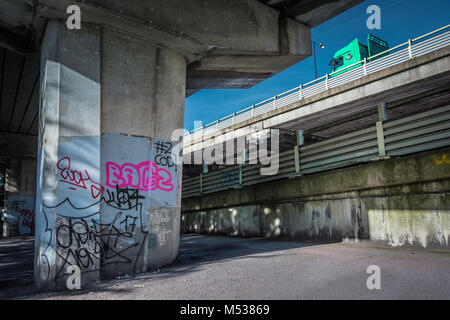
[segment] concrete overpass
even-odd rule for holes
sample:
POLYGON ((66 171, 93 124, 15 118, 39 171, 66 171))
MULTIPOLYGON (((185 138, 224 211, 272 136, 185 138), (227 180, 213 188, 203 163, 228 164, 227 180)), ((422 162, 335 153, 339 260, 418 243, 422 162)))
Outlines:
POLYGON ((329 82, 320 93, 317 87, 305 97, 299 98, 308 88, 296 88, 280 98, 260 103, 264 113, 256 114, 257 108, 253 108, 254 115, 223 129, 218 128, 219 122, 202 129, 209 133, 185 147, 185 157, 219 146, 230 138, 243 137, 247 139, 262 130, 278 131, 293 135, 294 139, 286 140, 278 155, 279 165, 276 175, 261 176, 262 164, 251 164, 247 161, 241 164, 213 166, 209 172, 193 170, 183 178, 182 231, 188 232, 317 240, 359 241, 369 239, 393 246, 408 246, 448 248, 450 229, 449 200, 450 160, 450 34, 447 26, 423 38, 429 51, 418 54, 420 46, 398 47, 400 55, 387 55, 371 63, 394 62, 386 68, 372 72, 370 64, 364 64, 343 74, 347 78, 325 77, 329 82), (296 101, 279 106, 275 103, 286 97, 292 100, 292 94, 296 101), (338 80, 341 84, 333 86, 338 80))
POLYGON ((174 129, 183 127, 185 96, 204 88, 247 88, 311 55, 310 29, 360 2, 355 0, 321 1, 299 0, 295 1, 217 0, 129 1, 7 0, 0 3, 0 51, 1 72, 0 101, 1 159, 3 198, 7 210, 3 233, 7 235, 32 232, 36 224, 35 261, 35 280, 38 286, 65 286, 66 266, 77 265, 82 269, 82 281, 87 282, 123 275, 135 275, 171 262, 178 253, 180 217, 182 167, 158 165, 156 158, 165 155, 174 129), (66 28, 67 7, 75 4, 81 8, 81 30, 66 28))
MULTIPOLYGON (((205 125, 204 128, 197 128, 185 137, 184 154, 186 160, 193 158, 193 154, 239 137, 250 137, 260 130, 279 129, 285 132, 295 132, 299 130, 313 134, 316 139, 330 138, 346 131, 365 127, 376 119, 377 105, 381 102, 390 103, 418 95, 437 88, 449 82, 450 72, 450 31, 448 25, 435 33, 426 37, 420 37, 412 41, 410 55, 408 41, 391 49, 388 55, 369 62, 354 63, 358 67, 336 76, 328 75, 275 96, 213 122, 205 125), (352 121, 350 125, 344 126, 345 122, 352 121)), ((404 115, 416 112, 424 107, 409 105, 404 110, 396 109, 404 115)))

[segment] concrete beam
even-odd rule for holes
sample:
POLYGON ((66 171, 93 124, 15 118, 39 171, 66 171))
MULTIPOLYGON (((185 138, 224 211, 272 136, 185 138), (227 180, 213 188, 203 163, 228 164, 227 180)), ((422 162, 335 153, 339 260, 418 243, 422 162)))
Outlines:
POLYGON ((303 0, 288 1, 232 0, 228 1, 216 0, 201 1, 185 0, 122 1, 118 0, 42 0, 35 2, 31 0, 3 0, 0 4, 0 27, 6 31, 0 33, 0 46, 22 53, 33 51, 37 41, 42 38, 45 24, 48 19, 56 18, 65 20, 68 16, 66 10, 69 5, 77 4, 81 7, 82 23, 93 23, 128 36, 165 46, 183 55, 186 59, 188 65, 186 94, 190 95, 204 88, 248 88, 311 55, 311 41, 309 28, 326 21, 363 0, 323 0, 319 1, 303 0))
POLYGON ((82 22, 92 23, 123 32, 136 37, 151 38, 151 42, 158 42, 184 54, 188 63, 197 60, 206 54, 221 55, 249 55, 253 56, 264 55, 295 55, 302 56, 311 54, 311 48, 309 40, 309 28, 293 20, 289 19, 281 26, 279 12, 266 6, 254 0, 233 0, 225 2, 220 0, 205 1, 187 0, 173 0, 169 2, 163 0, 123 2, 123 1, 90 0, 86 1, 72 0, 41 0, 45 6, 38 9, 41 15, 63 19, 67 19, 66 8, 73 3, 80 6, 82 14, 82 22), (284 47, 282 51, 280 41, 284 47))
POLYGON ((314 27, 330 19, 348 9, 362 2, 364 0, 336 0, 332 1, 326 0, 302 0, 298 1, 282 0, 259 0, 279 10, 285 15, 311 27, 314 27))
POLYGON ((280 12, 254 0, 233 0, 229 1, 215 0, 206 1, 186 0, 175 0, 171 1, 157 0, 151 2, 137 1, 131 2, 96 0, 83 1, 61 0, 42 0, 43 7, 39 7, 39 14, 46 17, 67 19, 66 9, 68 5, 75 4, 80 6, 82 14, 82 23, 91 23, 120 32, 128 36, 145 40, 167 47, 183 55, 189 65, 187 79, 187 87, 190 93, 203 88, 247 88, 288 67, 311 55, 311 40, 309 27, 289 18, 281 17, 280 12))
POLYGON ((26 38, 24 37, 20 37, 6 29, 6 28, 0 26, 0 47, 6 48, 8 50, 21 54, 25 54, 29 53, 29 49, 28 48, 29 44, 26 38))

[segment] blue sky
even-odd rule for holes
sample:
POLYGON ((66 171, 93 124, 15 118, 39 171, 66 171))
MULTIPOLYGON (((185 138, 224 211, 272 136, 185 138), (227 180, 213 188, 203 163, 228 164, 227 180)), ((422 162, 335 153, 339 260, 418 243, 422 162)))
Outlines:
MULTIPOLYGON (((346 45, 357 36, 364 43, 369 32, 387 41, 391 47, 446 25, 450 23, 450 0, 369 0, 362 3, 326 22, 312 29, 312 40, 326 44, 324 49, 316 48, 317 60, 318 78, 330 71, 328 64, 335 52, 346 45), (366 21, 369 16, 366 12, 368 5, 378 5, 381 10, 381 30, 367 30, 366 21)), ((293 88, 302 83, 306 83, 314 79, 314 66, 313 57, 310 57, 249 89, 202 90, 186 99, 185 128, 189 130, 193 129, 194 121, 201 121, 206 124, 263 100, 293 88)))

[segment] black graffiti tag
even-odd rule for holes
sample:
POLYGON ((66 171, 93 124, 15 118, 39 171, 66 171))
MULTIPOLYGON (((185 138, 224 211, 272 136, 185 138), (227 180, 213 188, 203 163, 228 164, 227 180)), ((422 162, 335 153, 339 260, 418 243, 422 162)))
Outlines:
POLYGON ((64 270, 66 264, 75 264, 82 268, 88 268, 94 265, 95 261, 99 261, 101 265, 105 265, 109 263, 131 263, 134 261, 129 257, 127 257, 125 253, 140 244, 133 240, 133 235, 136 228, 136 224, 137 216, 126 215, 121 219, 123 213, 119 212, 115 216, 112 222, 107 224, 98 223, 94 218, 68 218, 68 222, 58 226, 56 230, 56 239, 59 249, 67 249, 65 255, 60 256, 63 260, 63 264, 60 270, 64 270))
MULTIPOLYGON (((55 209, 64 208, 63 204, 70 205, 73 210, 81 211, 94 207, 102 202, 113 210, 111 218, 108 222, 99 221, 99 212, 80 217, 66 216, 62 212, 57 214, 57 226, 54 232, 56 243, 55 251, 59 259, 58 268, 56 272, 56 277, 64 276, 66 266, 71 265, 78 265, 84 272, 97 270, 101 266, 118 263, 123 264, 133 264, 133 272, 136 272, 137 263, 148 235, 148 231, 142 222, 142 211, 144 196, 140 194, 138 189, 128 188, 121 188, 117 187, 105 193, 101 200, 87 207, 81 208, 75 207, 68 198, 57 205, 50 207, 44 205, 44 216, 47 225, 45 231, 50 233, 51 240, 53 231, 48 226, 48 219, 45 211, 49 208, 55 209)), ((41 257, 48 262, 47 251, 50 246, 50 241, 41 257)))
POLYGON ((173 145, 171 142, 167 141, 156 141, 155 143, 155 147, 156 151, 155 160, 154 160, 157 165, 159 165, 167 167, 172 167, 176 164, 175 163, 172 157, 172 153, 173 145))

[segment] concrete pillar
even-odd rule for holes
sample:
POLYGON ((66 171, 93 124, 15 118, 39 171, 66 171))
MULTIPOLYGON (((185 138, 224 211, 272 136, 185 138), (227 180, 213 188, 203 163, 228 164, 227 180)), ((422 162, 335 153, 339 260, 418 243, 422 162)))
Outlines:
POLYGON ((388 120, 387 117, 387 104, 384 102, 377 104, 377 109, 378 113, 379 121, 384 121, 388 120))
POLYGON ((303 146, 305 142, 304 131, 305 130, 298 130, 297 133, 296 137, 297 139, 297 146, 303 146))
POLYGON ((170 141, 173 130, 183 127, 186 68, 186 61, 182 55, 148 41, 142 41, 112 30, 85 23, 81 30, 68 30, 63 22, 52 20, 48 24, 42 44, 38 168, 36 200, 35 280, 38 286, 65 286, 67 267, 74 264, 81 268, 81 283, 121 276, 132 276, 172 262, 178 253, 181 193, 181 168, 171 151, 174 143, 170 141))
POLYGON ((13 203, 14 199, 10 199, 8 203, 8 196, 20 193, 20 160, 15 158, 9 158, 7 162, 5 173, 4 191, 5 195, 4 212, 3 216, 2 235, 4 237, 10 237, 15 236, 19 234, 18 225, 19 227, 19 211, 18 205, 13 203))
POLYGON ((16 194, 20 193, 20 188, 21 190, 20 183, 21 178, 20 175, 21 168, 20 163, 21 165, 20 159, 14 158, 10 158, 7 162, 7 166, 5 172, 5 192, 8 194, 16 194))

